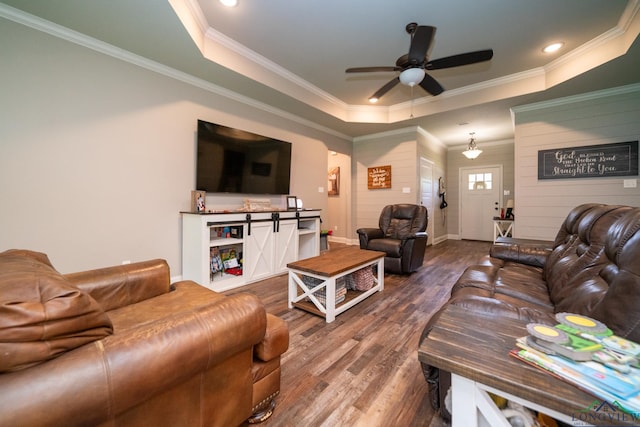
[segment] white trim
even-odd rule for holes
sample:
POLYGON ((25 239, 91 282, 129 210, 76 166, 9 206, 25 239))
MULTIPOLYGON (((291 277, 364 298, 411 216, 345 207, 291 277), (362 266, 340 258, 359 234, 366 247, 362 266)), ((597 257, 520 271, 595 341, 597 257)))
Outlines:
POLYGON ((202 79, 157 62, 94 38, 11 7, 0 3, 0 17, 7 19, 61 39, 87 48, 148 70, 196 87, 246 105, 278 116, 283 118, 351 142, 351 137, 303 118, 240 94, 202 79))
POLYGON ((260 67, 269 71, 306 90, 338 107, 347 110, 348 104, 333 96, 288 70, 274 62, 241 44, 232 39, 209 26, 205 32, 205 37, 210 39, 241 56, 253 62, 260 67))
POLYGON ((517 113, 526 112, 544 109, 552 107, 593 100, 596 99, 630 93, 640 91, 640 83, 635 83, 629 85, 597 91, 576 95, 535 103, 513 107, 512 106, 511 111, 517 113))

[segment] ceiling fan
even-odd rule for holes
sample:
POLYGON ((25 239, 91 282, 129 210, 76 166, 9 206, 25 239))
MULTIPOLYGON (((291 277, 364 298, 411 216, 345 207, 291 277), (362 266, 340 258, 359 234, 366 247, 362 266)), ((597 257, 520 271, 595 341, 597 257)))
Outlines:
POLYGON ((359 67, 346 69, 346 73, 400 71, 399 75, 383 86, 369 98, 370 102, 375 102, 399 83, 412 87, 419 84, 424 90, 434 96, 441 94, 445 89, 432 77, 425 72, 429 70, 435 70, 467 65, 490 60, 493 56, 493 49, 488 49, 455 55, 429 61, 428 54, 435 35, 436 27, 430 26, 420 26, 416 23, 408 23, 405 30, 412 37, 408 54, 403 55, 398 58, 395 66, 359 67))

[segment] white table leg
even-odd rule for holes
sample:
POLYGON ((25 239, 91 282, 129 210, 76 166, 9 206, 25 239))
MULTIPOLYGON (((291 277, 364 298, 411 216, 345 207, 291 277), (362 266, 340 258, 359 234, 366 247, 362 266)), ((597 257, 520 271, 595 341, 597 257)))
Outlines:
POLYGON ((451 381, 452 405, 452 427, 481 427, 485 426, 498 427, 511 427, 510 423, 505 418, 489 396, 486 391, 480 389, 474 381, 452 373, 451 381))
POLYGON ((293 275, 295 274, 293 271, 289 270, 288 275, 288 307, 289 309, 293 308, 293 304, 292 303, 297 294, 297 286, 294 280, 293 275))
POLYGON ((380 258, 377 262, 377 272, 378 288, 379 286, 378 292, 382 292, 384 288, 384 258, 380 258))
POLYGON ((326 304, 326 322, 329 323, 333 322, 335 320, 336 312, 336 277, 331 277, 327 280, 327 284, 325 288, 326 304))

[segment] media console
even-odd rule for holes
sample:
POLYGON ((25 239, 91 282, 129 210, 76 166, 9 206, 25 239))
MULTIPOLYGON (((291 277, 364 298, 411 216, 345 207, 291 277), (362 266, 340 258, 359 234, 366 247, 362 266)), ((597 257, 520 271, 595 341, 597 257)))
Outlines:
POLYGON ((184 280, 192 280, 212 290, 224 291, 286 272, 288 263, 318 255, 320 251, 320 210, 308 209, 295 211, 275 211, 212 213, 198 213, 182 212, 182 276, 184 280))

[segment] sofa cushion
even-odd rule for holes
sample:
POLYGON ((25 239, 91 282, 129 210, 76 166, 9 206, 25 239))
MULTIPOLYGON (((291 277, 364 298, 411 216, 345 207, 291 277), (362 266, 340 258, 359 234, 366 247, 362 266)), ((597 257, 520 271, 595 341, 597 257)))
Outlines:
POLYGON ((0 253, 0 355, 0 372, 19 370, 53 358, 67 351, 111 334, 113 331, 111 322, 95 300, 71 285, 53 267, 45 254, 23 250, 11 250, 0 253))

